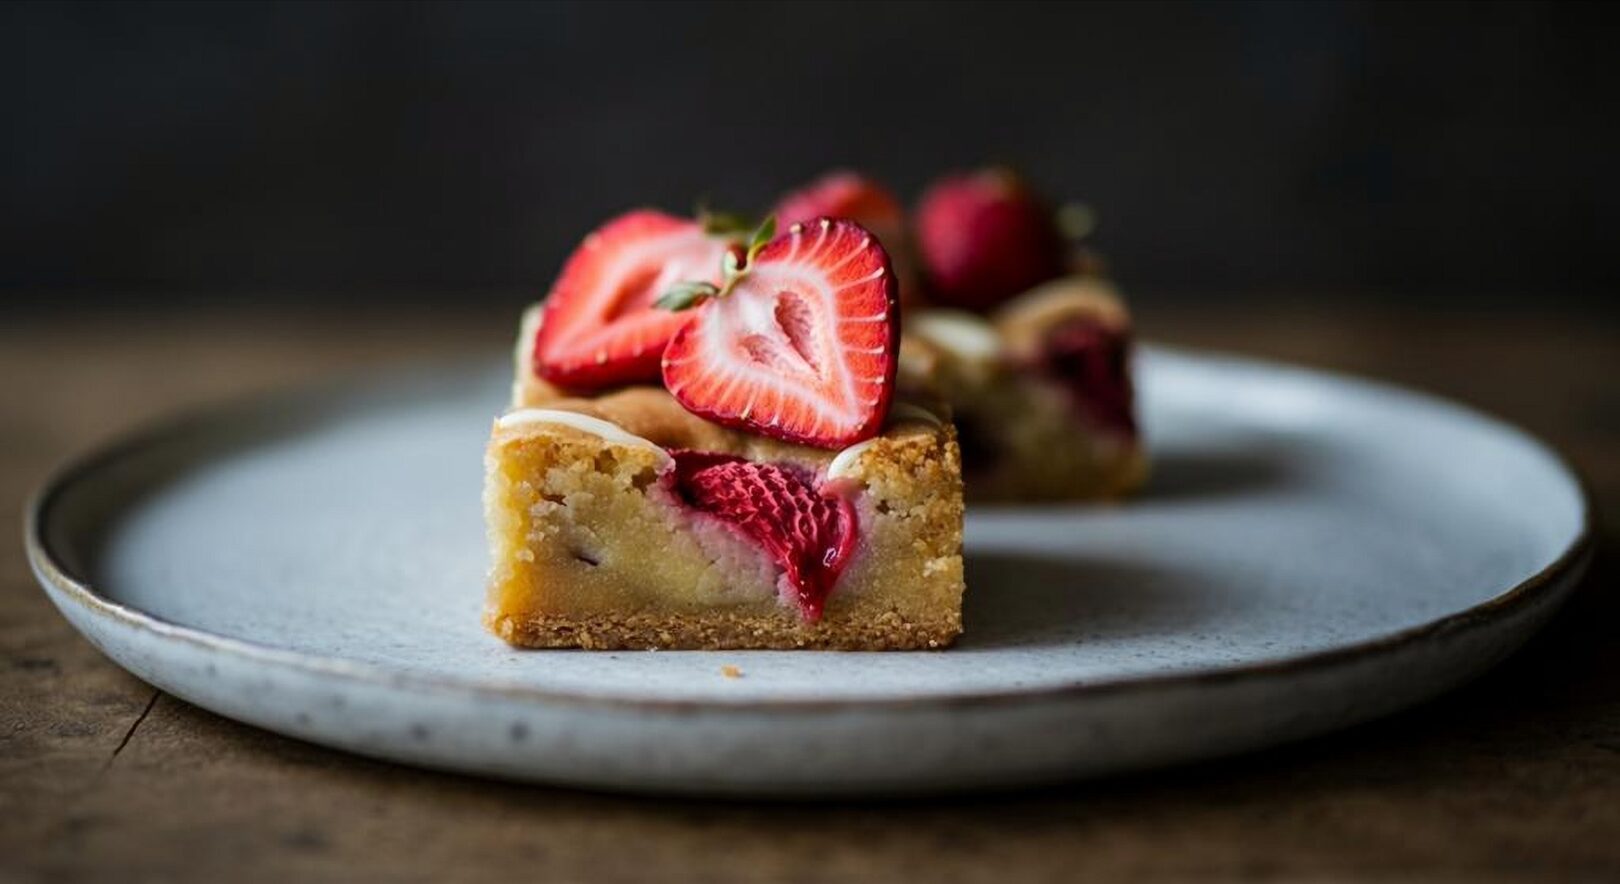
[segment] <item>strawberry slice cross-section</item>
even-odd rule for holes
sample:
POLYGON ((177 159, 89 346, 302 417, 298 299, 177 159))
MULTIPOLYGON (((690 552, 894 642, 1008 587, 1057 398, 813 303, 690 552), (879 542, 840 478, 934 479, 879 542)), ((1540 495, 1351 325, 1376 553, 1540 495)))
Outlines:
POLYGON ((795 225, 751 256, 742 272, 725 293, 702 304, 691 321, 678 328, 663 355, 663 379, 670 392, 687 409, 714 422, 802 444, 835 449, 869 438, 882 428, 894 387, 898 346, 897 287, 887 254, 875 236, 851 220, 823 218, 795 225))
POLYGON ((819 487, 807 470, 786 464, 755 463, 721 453, 674 450, 673 481, 677 492, 687 504, 718 519, 761 546, 782 572, 780 591, 811 623, 821 617, 826 601, 856 547, 857 519, 854 506, 847 498, 819 487))
POLYGON ((567 260, 546 300, 534 348, 534 369, 539 376, 562 388, 581 392, 637 382, 658 382, 660 355, 675 332, 689 317, 653 307, 654 301, 678 281, 721 282, 723 256, 733 241, 706 233, 700 223, 645 209, 624 213, 588 235, 567 260))
POLYGON ((919 294, 919 281, 903 208, 892 193, 872 178, 846 169, 828 173, 780 199, 774 212, 779 223, 785 225, 826 217, 845 218, 855 221, 877 236, 888 254, 898 284, 900 301, 908 306, 919 294))

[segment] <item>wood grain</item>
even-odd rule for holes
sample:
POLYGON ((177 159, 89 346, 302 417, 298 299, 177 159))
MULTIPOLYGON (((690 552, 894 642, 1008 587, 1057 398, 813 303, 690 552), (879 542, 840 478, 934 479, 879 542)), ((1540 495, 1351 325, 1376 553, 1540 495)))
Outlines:
MULTIPOLYGON (((205 311, 141 316, 16 317, 0 329, 0 491, 9 542, 0 546, 0 880, 467 880, 638 881, 971 881, 1188 878, 1615 879, 1620 871, 1620 625, 1609 531, 1593 573, 1546 634, 1491 675, 1433 704, 1382 722, 1272 753, 1104 782, 966 799, 797 805, 649 800, 486 782, 360 760, 226 721, 155 691, 105 661, 55 613, 27 571, 18 538, 20 502, 56 460, 181 407, 347 371, 506 348, 512 316, 405 311, 279 315, 205 311)), ((1266 355, 1409 383, 1501 414, 1550 439, 1584 471, 1606 513, 1620 504, 1620 330, 1601 320, 1503 314, 1433 315, 1234 302, 1192 310, 1158 310, 1145 303, 1141 324, 1152 339, 1266 355)))

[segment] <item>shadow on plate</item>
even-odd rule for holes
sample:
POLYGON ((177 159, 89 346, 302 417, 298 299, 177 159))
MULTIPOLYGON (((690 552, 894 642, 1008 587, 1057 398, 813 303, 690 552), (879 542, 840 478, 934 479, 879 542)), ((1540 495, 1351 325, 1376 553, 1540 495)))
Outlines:
POLYGON ((1146 501, 1164 501, 1241 495, 1276 488, 1288 484, 1293 474, 1283 452, 1257 447, 1242 451, 1202 451, 1190 450, 1154 452, 1150 479, 1137 498, 1146 501))
POLYGON ((1196 631, 1213 608, 1212 599, 1193 574, 1162 566, 1133 561, 1058 558, 1010 551, 971 553, 966 558, 967 593, 964 599, 964 633, 958 648, 1026 647, 1121 640, 1196 631))

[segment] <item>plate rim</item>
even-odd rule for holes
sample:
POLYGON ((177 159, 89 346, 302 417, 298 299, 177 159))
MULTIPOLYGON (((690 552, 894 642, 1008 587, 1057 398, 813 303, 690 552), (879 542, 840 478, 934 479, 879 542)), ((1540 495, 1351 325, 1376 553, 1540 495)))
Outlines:
MULTIPOLYGON (((1217 362, 1244 369, 1286 373, 1319 382, 1350 385, 1454 411, 1520 437, 1548 455, 1574 485, 1581 511, 1580 529, 1555 559, 1531 576, 1478 603, 1419 624, 1338 647, 1256 662, 1230 664, 1204 670, 1144 675, 1018 689, 968 690, 956 693, 864 698, 768 698, 714 699, 617 696, 400 671, 375 663, 295 650, 179 624, 108 598, 71 569, 45 531, 54 504, 71 488, 122 459, 184 436, 196 424, 213 424, 235 411, 255 412, 281 401, 309 406, 330 403, 400 377, 400 368, 355 371, 189 408, 147 421, 67 458, 51 469, 23 504, 23 538, 29 565, 44 588, 89 614, 158 640, 178 640, 206 650, 376 687, 413 692, 467 694, 510 701, 649 712, 748 714, 763 713, 887 712, 1071 701, 1117 694, 1181 689, 1325 671, 1414 646, 1431 638, 1493 624, 1531 606, 1567 578, 1579 578, 1596 551, 1596 514, 1589 480, 1561 449, 1515 423, 1473 406, 1383 380, 1263 358, 1155 343, 1142 345, 1141 350, 1170 357, 1217 362)), ((490 364, 490 357, 415 362, 404 373, 434 376, 490 364)))

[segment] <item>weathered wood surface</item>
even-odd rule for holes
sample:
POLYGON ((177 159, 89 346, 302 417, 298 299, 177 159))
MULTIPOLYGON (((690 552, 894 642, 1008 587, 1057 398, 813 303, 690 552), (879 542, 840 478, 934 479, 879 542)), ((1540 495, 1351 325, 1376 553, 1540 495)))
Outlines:
MULTIPOLYGON (((53 610, 25 568, 18 517, 23 497, 59 458, 174 409, 351 369, 505 348, 511 316, 431 316, 419 311, 278 316, 205 312, 195 314, 8 319, 0 329, 0 511, 6 542, 0 545, 0 879, 342 880, 346 879, 632 881, 656 876, 690 881, 978 881, 1217 877, 1461 879, 1562 877, 1620 880, 1620 615, 1608 530, 1597 565, 1571 605, 1539 640, 1483 680, 1425 708, 1346 733, 1267 754, 1131 778, 971 799, 796 806, 648 800, 494 783, 369 762, 238 725, 156 692, 98 656, 53 610)), ((1149 338, 1284 358, 1413 384, 1507 416, 1556 443, 1584 470, 1604 512, 1620 507, 1620 328, 1604 321, 1540 316, 1416 316, 1369 310, 1323 312, 1241 302, 1188 311, 1141 309, 1149 338)))

